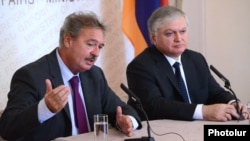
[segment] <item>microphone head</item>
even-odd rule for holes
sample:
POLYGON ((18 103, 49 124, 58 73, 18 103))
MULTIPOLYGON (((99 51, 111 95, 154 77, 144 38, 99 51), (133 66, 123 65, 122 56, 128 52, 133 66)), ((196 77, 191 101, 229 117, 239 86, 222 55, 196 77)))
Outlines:
POLYGON ((125 91, 124 92, 128 95, 130 99, 134 101, 136 103, 140 103, 140 99, 130 90, 122 83, 121 82, 120 87, 123 88, 121 89, 125 91))
POLYGON ((223 81, 224 81, 225 85, 226 88, 230 88, 230 81, 224 76, 212 65, 210 65, 210 69, 223 81))

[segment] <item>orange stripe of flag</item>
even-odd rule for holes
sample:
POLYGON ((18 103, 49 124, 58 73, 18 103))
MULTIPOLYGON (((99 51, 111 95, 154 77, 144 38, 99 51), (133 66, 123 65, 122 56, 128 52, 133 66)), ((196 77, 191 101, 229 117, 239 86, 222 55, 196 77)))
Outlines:
POLYGON ((134 47, 135 51, 135 56, 139 54, 143 50, 147 47, 147 44, 140 30, 136 21, 135 12, 135 0, 124 0, 123 2, 122 25, 122 29, 123 31, 129 39, 134 47))

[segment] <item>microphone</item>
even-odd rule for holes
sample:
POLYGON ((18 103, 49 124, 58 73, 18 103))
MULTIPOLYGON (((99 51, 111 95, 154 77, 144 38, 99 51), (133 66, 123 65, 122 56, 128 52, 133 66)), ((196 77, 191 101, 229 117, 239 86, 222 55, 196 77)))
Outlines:
POLYGON ((244 118, 240 110, 239 104, 238 102, 238 98, 237 98, 235 93, 234 92, 231 88, 229 80, 225 77, 212 65, 210 65, 210 69, 220 78, 222 79, 220 80, 223 80, 225 84, 224 83, 224 87, 228 89, 229 91, 230 89, 230 91, 234 97, 234 98, 236 102, 236 108, 237 112, 240 116, 238 120, 243 120, 244 118))
POLYGON ((229 89, 230 88, 230 84, 229 80, 222 75, 213 65, 210 65, 210 69, 220 78, 224 81, 225 85, 225 87, 229 89))
POLYGON ((147 125, 147 127, 148 137, 134 138, 126 139, 123 141, 155 141, 153 137, 151 137, 150 130, 150 126, 147 114, 146 114, 145 110, 144 110, 140 100, 137 96, 122 83, 121 82, 120 88, 121 86, 122 90, 124 90, 133 101, 138 104, 138 108, 142 111, 146 119, 147 125))

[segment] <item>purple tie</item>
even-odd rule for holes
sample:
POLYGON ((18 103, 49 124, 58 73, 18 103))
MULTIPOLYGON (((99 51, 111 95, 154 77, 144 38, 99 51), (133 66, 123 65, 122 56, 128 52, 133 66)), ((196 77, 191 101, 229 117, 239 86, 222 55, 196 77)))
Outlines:
POLYGON ((74 76, 71 80, 70 78, 70 83, 72 87, 73 93, 73 104, 74 112, 75 122, 76 126, 78 129, 79 134, 88 132, 87 122, 85 112, 84 106, 82 100, 80 96, 79 89, 78 84, 79 86, 79 80, 78 76, 74 76))

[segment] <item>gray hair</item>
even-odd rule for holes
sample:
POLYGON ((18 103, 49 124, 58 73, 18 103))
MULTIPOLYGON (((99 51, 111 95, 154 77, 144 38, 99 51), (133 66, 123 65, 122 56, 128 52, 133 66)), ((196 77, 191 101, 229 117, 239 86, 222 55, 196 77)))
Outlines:
POLYGON ((60 30, 59 44, 62 45, 63 43, 64 38, 63 38, 65 34, 71 34, 69 35, 73 38, 77 38, 79 33, 80 33, 81 29, 88 27, 91 27, 103 30, 104 33, 106 30, 106 28, 104 24, 100 22, 95 13, 91 12, 87 13, 84 13, 80 11, 71 14, 66 17, 63 25, 60 30))
POLYGON ((171 22, 177 18, 180 17, 184 17, 188 25, 188 19, 184 12, 181 10, 173 6, 164 6, 155 10, 151 15, 147 22, 148 30, 149 33, 155 33, 159 27, 163 24, 167 24, 171 22))

